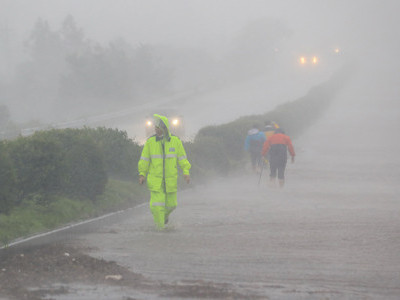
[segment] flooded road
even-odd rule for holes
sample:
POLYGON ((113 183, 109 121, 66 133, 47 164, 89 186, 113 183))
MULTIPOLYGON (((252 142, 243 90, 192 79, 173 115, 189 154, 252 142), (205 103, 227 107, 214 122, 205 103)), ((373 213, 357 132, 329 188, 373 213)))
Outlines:
MULTIPOLYGON (((92 256, 113 261, 149 278, 167 283, 180 285, 207 282, 230 284, 241 294, 259 296, 264 299, 398 299, 400 294, 400 209, 398 179, 398 161, 393 162, 393 155, 379 156, 380 160, 375 160, 378 149, 360 144, 363 139, 348 145, 343 153, 343 144, 351 135, 336 135, 336 143, 326 143, 320 132, 324 122, 319 126, 294 142, 297 152, 296 163, 287 165, 287 183, 284 189, 272 188, 268 185, 266 172, 259 187, 258 178, 254 173, 232 178, 216 178, 208 186, 198 186, 181 192, 178 197, 178 208, 171 216, 169 226, 165 232, 154 232, 152 217, 146 204, 133 211, 132 216, 123 222, 82 238, 79 242, 93 247, 92 256), (360 146, 366 146, 367 151, 362 151, 360 146)), ((114 295, 132 295, 133 291, 126 289, 114 295)), ((85 289, 76 288, 76 293, 84 299, 85 289)))
POLYGON ((392 186, 376 185, 376 178, 365 187, 361 171, 358 179, 352 181, 335 174, 321 174, 316 170, 304 168, 305 162, 289 167, 287 185, 284 190, 272 189, 264 183, 258 188, 256 177, 243 177, 231 179, 217 179, 212 185, 182 192, 179 196, 179 205, 166 232, 155 232, 147 205, 137 209, 130 219, 103 232, 86 236, 83 241, 98 249, 91 254, 96 257, 114 261, 137 273, 166 282, 172 282, 190 280, 229 283, 241 290, 245 289, 252 294, 260 295, 273 299, 320 299, 325 296, 329 299, 397 299, 400 294, 399 214, 400 206, 398 199, 399 189, 392 186))
MULTIPOLYGON (((368 90, 365 79, 355 81, 343 92, 327 114, 312 128, 293 142, 297 153, 295 164, 288 164, 285 189, 273 188, 268 185, 268 171, 264 172, 260 186, 257 175, 244 170, 241 175, 229 178, 215 178, 207 185, 196 185, 196 178, 192 187, 178 193, 178 207, 171 217, 167 228, 163 233, 154 230, 152 217, 147 204, 132 210, 132 215, 121 223, 104 228, 96 233, 81 236, 75 243, 91 247, 90 256, 115 262, 154 281, 181 287, 189 284, 201 287, 205 284, 227 285, 232 290, 249 299, 370 299, 400 299, 400 189, 398 183, 400 177, 399 142, 392 136, 400 126, 397 107, 390 96, 384 102, 374 101, 378 95, 368 90), (367 88, 363 102, 350 101, 361 87, 367 88)), ((57 299, 149 299, 164 298, 156 289, 144 292, 129 288, 71 286, 70 295, 60 295, 57 299)), ((198 294, 171 294, 168 299, 199 299, 198 294)), ((236 298, 226 294, 208 298, 236 298)))

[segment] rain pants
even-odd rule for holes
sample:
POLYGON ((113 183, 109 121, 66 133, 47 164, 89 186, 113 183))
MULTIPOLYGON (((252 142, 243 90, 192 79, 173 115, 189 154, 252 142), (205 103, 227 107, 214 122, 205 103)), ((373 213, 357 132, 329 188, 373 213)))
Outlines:
POLYGON ((169 215, 177 207, 177 193, 178 163, 184 175, 188 175, 191 165, 187 159, 185 150, 180 139, 170 133, 168 118, 155 114, 154 118, 165 125, 164 135, 162 138, 155 135, 149 138, 145 143, 138 165, 139 174, 147 178, 147 186, 151 193, 150 205, 150 209, 153 215, 154 221, 158 228, 162 229, 169 215))

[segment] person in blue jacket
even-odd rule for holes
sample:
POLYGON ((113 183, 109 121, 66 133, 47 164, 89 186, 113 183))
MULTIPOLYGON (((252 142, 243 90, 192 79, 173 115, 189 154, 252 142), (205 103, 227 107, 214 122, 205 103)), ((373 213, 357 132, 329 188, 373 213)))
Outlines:
POLYGON ((244 147, 246 151, 250 153, 251 162, 252 168, 254 172, 259 172, 262 164, 262 158, 261 153, 263 145, 266 140, 265 134, 258 129, 258 125, 254 124, 250 130, 249 130, 247 135, 245 141, 244 147))

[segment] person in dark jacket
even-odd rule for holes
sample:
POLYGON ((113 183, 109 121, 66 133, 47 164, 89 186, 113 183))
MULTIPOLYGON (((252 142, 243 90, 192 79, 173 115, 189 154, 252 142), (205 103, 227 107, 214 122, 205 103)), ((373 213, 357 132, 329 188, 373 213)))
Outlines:
POLYGON ((284 132, 281 128, 278 128, 273 135, 268 138, 264 144, 261 154, 263 156, 269 155, 270 171, 270 179, 271 183, 275 183, 276 176, 278 176, 279 183, 280 187, 283 187, 285 182, 285 170, 287 162, 287 152, 289 151, 293 164, 295 156, 295 152, 290 138, 284 132))
POLYGON ((261 151, 264 143, 266 139, 265 134, 258 129, 258 125, 254 124, 250 130, 249 130, 245 140, 244 149, 250 153, 252 167, 254 172, 259 172, 261 168, 262 162, 261 151))

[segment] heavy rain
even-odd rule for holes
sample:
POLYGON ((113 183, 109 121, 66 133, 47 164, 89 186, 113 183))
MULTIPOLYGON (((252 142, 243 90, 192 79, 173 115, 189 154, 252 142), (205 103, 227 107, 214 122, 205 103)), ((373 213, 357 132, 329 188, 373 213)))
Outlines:
POLYGON ((236 0, 87 0, 83 1, 59 0, 0 0, 0 299, 390 299, 400 299, 400 186, 399 130, 400 126, 400 22, 398 16, 400 5, 397 1, 359 0, 298 1, 236 0), (191 165, 189 185, 179 170, 177 206, 160 230, 149 206, 151 194, 145 185, 139 185, 138 162, 147 160, 143 146, 155 134, 153 113, 168 116, 172 133, 180 137, 191 165), (253 167, 250 154, 245 149, 245 139, 254 124, 261 132, 266 120, 276 122, 293 143, 295 157, 293 163, 289 152, 283 182, 272 180, 271 160, 253 167))

